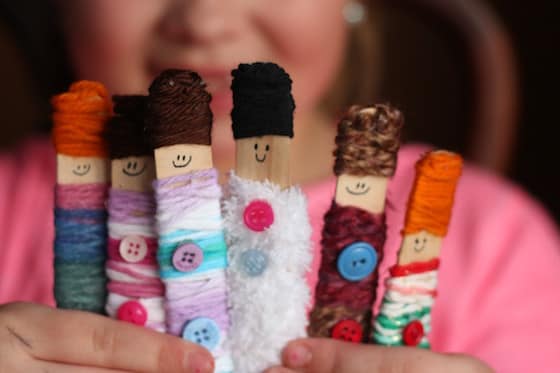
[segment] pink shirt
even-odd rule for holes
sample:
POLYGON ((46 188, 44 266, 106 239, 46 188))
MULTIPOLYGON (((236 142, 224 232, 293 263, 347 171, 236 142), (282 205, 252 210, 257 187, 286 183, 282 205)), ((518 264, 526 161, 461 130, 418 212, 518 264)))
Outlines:
MULTIPOLYGON (((433 330, 430 337, 433 349, 439 351, 467 353, 481 358, 500 372, 549 372, 558 362, 560 327, 560 238, 557 229, 543 209, 518 188, 467 164, 458 187, 451 225, 442 250, 439 277, 439 293, 433 312, 433 330)), ((17 300, 24 300, 53 304, 52 242, 53 238, 53 190, 55 175, 55 158, 51 146, 45 140, 32 140, 23 145, 18 152, 0 156, 0 303, 17 300)), ((382 279, 388 275, 388 267, 395 263, 408 195, 414 176, 413 164, 425 148, 417 146, 405 146, 400 153, 397 173, 389 187, 387 217, 389 230, 385 250, 385 258, 380 268, 382 279)), ((310 218, 314 229, 313 240, 316 253, 320 252, 319 242, 323 216, 330 204, 334 190, 334 178, 305 188, 309 201, 310 218)), ((314 287, 320 257, 316 255, 310 279, 314 287)), ((377 299, 381 299, 385 287, 380 286, 377 299)))

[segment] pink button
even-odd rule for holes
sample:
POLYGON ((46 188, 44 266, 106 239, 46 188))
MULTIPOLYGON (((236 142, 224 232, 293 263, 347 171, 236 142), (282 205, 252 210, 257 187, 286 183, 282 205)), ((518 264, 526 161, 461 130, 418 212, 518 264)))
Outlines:
POLYGON ((146 241, 141 236, 131 235, 127 236, 120 242, 119 249, 120 256, 127 262, 132 263, 136 263, 142 261, 146 256, 148 252, 148 247, 146 241))
POLYGON ((136 301, 127 301, 120 306, 117 312, 117 318, 123 321, 142 326, 146 324, 147 318, 147 312, 143 305, 136 301))
POLYGON ((181 245, 177 248, 173 254, 172 259, 173 267, 177 270, 183 272, 190 272, 196 270, 201 264, 203 260, 204 256, 203 252, 196 244, 192 243, 187 243, 181 245))
POLYGON ((262 232, 267 228, 271 226, 274 221, 274 213, 272 208, 269 203, 263 200, 254 200, 248 204, 244 211, 244 215, 243 216, 245 225, 250 229, 257 232, 262 232))

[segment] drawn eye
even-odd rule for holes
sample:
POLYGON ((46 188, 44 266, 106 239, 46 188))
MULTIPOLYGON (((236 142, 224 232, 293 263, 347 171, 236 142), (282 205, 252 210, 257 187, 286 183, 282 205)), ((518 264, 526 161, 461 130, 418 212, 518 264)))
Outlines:
POLYGON ((182 157, 183 162, 184 160, 185 162, 186 157, 184 154, 182 157))
POLYGON ((179 162, 180 158, 180 155, 177 155, 177 159, 179 162))
POLYGON ((417 237, 415 240, 415 244, 418 244, 419 243, 419 239, 417 237))
POLYGON ((423 241, 425 244, 427 242, 427 238, 424 238, 423 241))
POLYGON ((265 148, 266 151, 269 151, 270 147, 268 144, 267 144, 265 148))
POLYGON ((254 145, 254 149, 257 150, 258 150, 258 145, 256 142, 254 145))

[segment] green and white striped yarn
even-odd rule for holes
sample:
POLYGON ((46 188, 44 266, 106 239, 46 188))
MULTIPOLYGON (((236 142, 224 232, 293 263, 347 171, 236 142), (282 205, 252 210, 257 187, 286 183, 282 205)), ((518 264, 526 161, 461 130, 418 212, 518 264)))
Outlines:
POLYGON ((417 320, 422 323, 424 330, 424 335, 417 347, 429 349, 430 345, 427 336, 431 330, 431 311, 434 301, 434 296, 437 283, 437 270, 436 270, 405 276, 391 277, 387 279, 386 284, 387 289, 381 304, 379 313, 374 324, 374 329, 372 335, 373 342, 380 345, 393 346, 401 346, 405 345, 403 338, 403 330, 410 322, 417 320))

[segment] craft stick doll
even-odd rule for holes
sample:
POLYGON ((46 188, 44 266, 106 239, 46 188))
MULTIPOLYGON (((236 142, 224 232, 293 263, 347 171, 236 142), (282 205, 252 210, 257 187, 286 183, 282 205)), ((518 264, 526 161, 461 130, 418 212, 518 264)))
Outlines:
POLYGON ((106 272, 109 280, 106 310, 109 316, 164 332, 165 330, 163 300, 164 287, 160 280, 156 256, 157 246, 157 235, 155 229, 155 202, 151 185, 156 176, 152 149, 147 144, 144 137, 144 119, 147 96, 113 96, 115 116, 109 121, 106 137, 111 160, 111 187, 109 191, 108 212, 108 260, 106 264, 106 272))
POLYGON ((462 160, 459 155, 444 151, 433 151, 424 155, 416 164, 416 178, 409 199, 403 232, 403 240, 399 251, 397 264, 390 269, 390 276, 386 282, 386 291, 375 323, 372 338, 374 343, 392 346, 416 346, 429 349, 428 335, 431 329, 431 310, 436 294, 438 264, 442 241, 446 234, 450 220, 456 186, 462 170, 462 160))
POLYGON ((149 90, 148 112, 146 119, 146 133, 155 151, 156 177, 154 184, 157 208, 156 219, 159 241, 157 257, 160 268, 160 276, 165 285, 165 304, 167 332, 203 346, 212 352, 216 362, 215 372, 233 372, 232 362, 226 344, 228 336, 229 322, 227 306, 226 272, 227 254, 220 208, 221 189, 218 183, 218 172, 213 166, 211 152, 211 132, 213 116, 209 106, 211 96, 205 89, 205 84, 196 72, 181 70, 166 70, 155 79, 149 90))
POLYGON ((228 195, 224 202, 224 215, 230 262, 228 269, 232 325, 231 334, 231 343, 236 373, 260 373, 270 366, 279 363, 281 351, 289 340, 304 336, 307 323, 306 308, 309 301, 309 290, 306 284, 305 275, 311 260, 310 243, 310 226, 308 221, 306 200, 300 188, 290 185, 289 170, 289 149, 293 131, 293 113, 295 106, 291 93, 291 79, 283 69, 272 63, 240 64, 232 73, 233 108, 232 112, 233 132, 236 143, 236 170, 231 172, 228 184, 228 195))
POLYGON ((370 107, 352 106, 339 123, 336 142, 334 171, 337 177, 335 198, 329 210, 325 215, 322 236, 322 257, 315 297, 315 305, 310 315, 309 335, 315 337, 329 337, 354 342, 366 342, 370 332, 372 306, 375 300, 378 277, 378 264, 382 258, 386 235, 385 204, 388 181, 395 171, 403 118, 399 111, 386 105, 377 105, 370 107))
POLYGON ((106 122, 111 115, 111 102, 105 87, 98 82, 80 81, 71 85, 69 91, 53 97, 53 139, 57 155, 57 183, 55 189, 55 232, 54 253, 55 279, 54 290, 57 307, 69 309, 85 310, 97 313, 104 313, 106 298, 106 281, 105 270, 106 248, 106 211, 105 207, 108 185, 108 166, 106 146, 103 137, 106 122))

